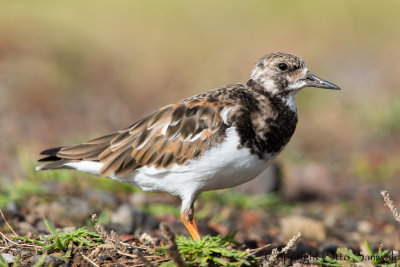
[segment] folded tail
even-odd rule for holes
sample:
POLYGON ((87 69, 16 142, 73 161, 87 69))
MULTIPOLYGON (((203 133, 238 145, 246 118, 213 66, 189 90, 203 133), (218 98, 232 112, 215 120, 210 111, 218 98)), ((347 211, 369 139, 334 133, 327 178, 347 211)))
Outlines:
POLYGON ((95 174, 105 174, 99 171, 104 164, 99 161, 99 155, 104 152, 111 151, 110 144, 112 139, 119 135, 119 131, 111 134, 97 138, 81 144, 62 147, 56 147, 44 150, 39 154, 45 156, 38 161, 41 162, 48 162, 35 168, 37 170, 66 169, 74 169, 95 174))
POLYGON ((49 162, 42 165, 36 167, 36 170, 40 170, 59 169, 72 169, 71 167, 64 165, 67 163, 71 162, 71 160, 58 157, 57 154, 63 147, 57 147, 53 148, 47 149, 41 152, 40 155, 46 156, 38 160, 38 162, 49 162))

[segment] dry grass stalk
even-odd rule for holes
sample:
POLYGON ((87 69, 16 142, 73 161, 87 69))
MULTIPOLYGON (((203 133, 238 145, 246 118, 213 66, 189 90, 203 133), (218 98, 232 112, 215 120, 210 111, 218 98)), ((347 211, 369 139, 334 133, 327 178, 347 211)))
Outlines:
MULTIPOLYGON (((92 259, 96 257, 102 253, 106 251, 112 251, 123 256, 134 259, 141 263, 133 266, 155 267, 145 256, 140 249, 135 249, 132 254, 127 253, 127 248, 132 246, 125 243, 120 240, 120 236, 113 231, 109 235, 102 225, 97 224, 97 214, 92 214, 92 220, 95 224, 95 228, 105 242, 105 244, 102 244, 96 247, 96 249, 92 251, 88 258, 92 259)), ((154 242, 148 234, 147 236, 152 242, 154 245, 154 242)))
POLYGON ((293 236, 284 248, 280 251, 276 248, 273 249, 271 255, 268 256, 268 260, 262 265, 265 267, 275 266, 276 264, 277 259, 279 255, 284 254, 286 253, 296 245, 297 240, 301 237, 301 233, 300 232, 295 236, 293 236))
POLYGON ((258 248, 252 249, 247 249, 246 251, 248 255, 254 255, 266 248, 270 246, 272 244, 268 244, 266 245, 258 248))
POLYGON ((381 191, 381 195, 383 196, 384 200, 386 206, 388 206, 394 217, 396 221, 398 221, 400 224, 400 215, 391 198, 390 197, 390 193, 389 195, 388 191, 381 191))
POLYGON ((372 264, 371 260, 367 260, 368 258, 372 256, 367 248, 365 244, 361 244, 360 247, 360 251, 361 249, 362 255, 366 256, 364 257, 367 259, 363 261, 362 264, 363 264, 362 266, 370 267, 374 267, 373 262, 372 264))
POLYGON ((98 265, 89 258, 82 253, 81 254, 81 255, 85 261, 86 261, 91 264, 91 265, 95 267, 99 267, 99 265, 98 265))
POLYGON ((0 213, 4 221, 9 228, 15 236, 19 236, 13 229, 8 222, 5 217, 1 209, 0 208, 0 213))
POLYGON ((139 260, 143 263, 145 267, 154 267, 154 266, 151 262, 147 260, 143 254, 140 249, 135 249, 133 253, 136 255, 139 260))
POLYGON ((185 267, 187 266, 181 255, 178 250, 178 246, 177 246, 174 233, 171 230, 165 223, 161 223, 160 227, 163 234, 167 237, 168 241, 168 243, 165 247, 167 253, 173 260, 178 267, 185 267))
POLYGON ((98 234, 100 234, 101 238, 104 240, 108 238, 109 238, 108 234, 105 230, 103 226, 102 226, 97 223, 98 221, 98 219, 97 214, 92 214, 91 220, 92 218, 92 220, 95 224, 95 228, 98 234))
MULTIPOLYGON (((22 244, 14 242, 8 238, 5 234, 0 231, 0 234, 2 237, 6 246, 5 248, 1 248, 3 249, 7 249, 12 246, 19 246, 32 247, 36 249, 37 248, 41 248, 41 246, 34 245, 28 244, 22 244), (7 244, 10 243, 11 243, 11 245, 7 244)), ((17 238, 19 236, 13 229, 6 219, 1 209, 0 208, 0 212, 1 216, 8 227, 17 238)))
POLYGON ((121 250, 125 252, 126 248, 121 243, 119 236, 113 231, 112 230, 110 235, 109 235, 103 226, 99 225, 97 222, 97 216, 96 214, 92 214, 92 220, 95 224, 95 228, 98 234, 100 234, 101 238, 104 240, 105 244, 98 245, 90 254, 88 257, 91 259, 93 259, 101 254, 102 252, 110 250, 117 253, 117 252, 121 250))

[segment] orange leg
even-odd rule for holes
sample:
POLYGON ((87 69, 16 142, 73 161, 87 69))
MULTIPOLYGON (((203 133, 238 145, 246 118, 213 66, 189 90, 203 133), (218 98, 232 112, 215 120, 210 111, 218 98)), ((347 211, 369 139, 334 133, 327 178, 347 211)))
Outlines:
POLYGON ((200 235, 194 219, 194 210, 193 205, 187 212, 187 210, 180 214, 182 220, 186 228, 187 228, 191 235, 194 240, 196 240, 200 238, 200 235))

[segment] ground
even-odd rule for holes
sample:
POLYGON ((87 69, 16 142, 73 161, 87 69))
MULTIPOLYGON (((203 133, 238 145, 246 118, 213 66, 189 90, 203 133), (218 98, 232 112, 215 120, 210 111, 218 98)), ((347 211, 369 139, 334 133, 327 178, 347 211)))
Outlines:
MULTIPOLYGON (((2 192, 0 200, 4 218, 0 220, 3 238, 0 242, 1 255, 14 255, 22 266, 29 266, 41 260, 53 261, 56 266, 74 266, 78 265, 119 266, 144 264, 138 257, 139 248, 143 257, 157 265, 170 261, 171 257, 167 254, 161 255, 158 250, 169 242, 160 228, 161 223, 167 225, 179 240, 189 235, 179 218, 179 199, 166 194, 145 193, 129 185, 73 171, 60 171, 34 172, 32 164, 24 163, 24 157, 20 156, 25 175, 25 180, 16 178, 12 183, 2 182, 2 192), (93 236, 80 233, 87 241, 82 244, 80 240, 49 249, 43 248, 55 242, 54 236, 59 237, 62 244, 66 240, 62 233, 76 233, 83 225, 93 236), (96 223, 90 218, 96 213, 96 223)), ((302 187, 294 188, 282 188, 287 179, 277 170, 281 168, 277 164, 274 171, 270 171, 248 184, 235 189, 210 192, 202 194, 196 203, 196 219, 202 236, 228 236, 235 233, 234 242, 227 247, 249 253, 253 252, 260 262, 269 258, 274 248, 282 249, 292 237, 301 231, 301 236, 291 250, 278 258, 282 262, 302 262, 322 260, 327 255, 335 259, 338 248, 348 248, 358 256, 367 241, 375 252, 389 250, 389 255, 393 254, 391 261, 396 263, 397 249, 400 245, 397 233, 398 223, 385 205, 378 186, 373 183, 360 185, 348 184, 351 190, 334 192, 324 195, 319 192, 302 192, 302 187), (264 190, 275 189, 270 193, 260 194, 259 189, 264 186, 264 190), (265 179, 274 180, 276 184, 265 186, 265 179), (291 189, 298 193, 293 195, 291 189), (277 182, 283 178, 285 182, 277 182)), ((320 175, 321 171, 314 170, 320 175)))

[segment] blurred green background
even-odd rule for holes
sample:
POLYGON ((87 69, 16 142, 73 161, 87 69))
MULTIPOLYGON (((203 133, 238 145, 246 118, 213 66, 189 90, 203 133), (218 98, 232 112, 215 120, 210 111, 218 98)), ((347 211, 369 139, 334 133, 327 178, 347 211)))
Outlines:
POLYGON ((324 174, 331 183, 326 185, 346 189, 361 183, 398 184, 400 173, 400 32, 400 1, 335 1, 120 1, 116 2, 96 1, 37 1, 33 3, 18 1, 1 1, 0 7, 0 179, 24 178, 24 169, 21 165, 21 157, 33 165, 38 158, 38 152, 49 147, 81 142, 126 126, 157 108, 195 94, 227 84, 246 81, 255 62, 264 54, 276 51, 292 52, 304 58, 312 72, 340 86, 344 90, 336 92, 307 88, 297 95, 299 123, 293 139, 279 159, 289 179, 309 166, 317 166, 317 174, 311 170, 311 175, 316 183, 324 174))

